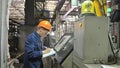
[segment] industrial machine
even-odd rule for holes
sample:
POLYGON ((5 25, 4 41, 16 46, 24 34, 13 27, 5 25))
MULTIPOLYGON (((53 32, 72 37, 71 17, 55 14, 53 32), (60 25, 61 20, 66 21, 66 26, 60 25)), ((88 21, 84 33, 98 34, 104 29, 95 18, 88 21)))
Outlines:
POLYGON ((118 68, 120 67, 119 65, 115 66, 110 62, 112 62, 116 59, 112 58, 113 57, 109 55, 113 55, 110 45, 109 34, 109 26, 108 19, 107 17, 103 17, 89 16, 84 16, 80 18, 79 19, 76 23, 75 21, 74 28, 74 48, 73 55, 74 53, 73 58, 73 68, 102 68, 100 67, 105 68, 107 67, 102 66, 110 63, 114 66, 109 67, 109 68, 113 67, 118 68), (108 60, 113 59, 110 61, 108 60))

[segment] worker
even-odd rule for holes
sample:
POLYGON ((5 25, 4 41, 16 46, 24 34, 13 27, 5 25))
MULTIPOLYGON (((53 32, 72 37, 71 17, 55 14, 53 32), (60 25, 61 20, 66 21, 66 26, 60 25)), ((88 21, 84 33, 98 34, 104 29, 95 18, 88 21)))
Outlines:
POLYGON ((50 52, 50 48, 45 48, 47 49, 43 50, 42 39, 46 37, 48 33, 51 29, 51 25, 49 21, 45 20, 41 21, 37 26, 37 30, 32 33, 29 35, 28 36, 26 39, 25 43, 25 47, 24 60, 24 67, 22 68, 43 68, 43 66, 42 55, 50 52))

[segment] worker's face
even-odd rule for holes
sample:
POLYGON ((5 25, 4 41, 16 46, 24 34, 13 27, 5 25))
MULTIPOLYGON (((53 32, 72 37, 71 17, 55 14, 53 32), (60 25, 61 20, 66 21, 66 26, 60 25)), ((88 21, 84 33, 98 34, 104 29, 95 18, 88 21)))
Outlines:
POLYGON ((48 35, 49 30, 42 28, 39 29, 40 33, 39 32, 40 36, 44 38, 45 37, 48 35))

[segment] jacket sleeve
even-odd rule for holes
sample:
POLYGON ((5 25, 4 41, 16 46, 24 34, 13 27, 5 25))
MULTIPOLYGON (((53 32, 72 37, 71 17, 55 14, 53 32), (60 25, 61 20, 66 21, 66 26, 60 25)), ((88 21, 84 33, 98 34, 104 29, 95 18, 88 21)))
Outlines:
POLYGON ((43 54, 42 51, 43 50, 38 51, 34 50, 35 46, 32 40, 28 39, 27 39, 25 43, 25 51, 28 55, 28 57, 29 59, 34 58, 41 58, 43 54))

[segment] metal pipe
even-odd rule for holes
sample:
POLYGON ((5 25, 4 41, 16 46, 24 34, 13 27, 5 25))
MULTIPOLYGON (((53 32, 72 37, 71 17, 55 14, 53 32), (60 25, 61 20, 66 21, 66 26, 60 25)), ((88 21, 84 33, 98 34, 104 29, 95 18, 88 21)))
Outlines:
POLYGON ((62 17, 65 18, 66 18, 67 15, 77 7, 78 6, 74 6, 72 7, 67 11, 69 12, 65 12, 67 13, 62 17))
POLYGON ((93 2, 95 7, 96 15, 99 16, 103 16, 101 9, 101 6, 98 0, 94 0, 94 2, 93 2))
POLYGON ((7 68, 7 52, 8 38, 8 33, 7 22, 7 17, 8 19, 7 15, 8 7, 8 1, 10 0, 0 0, 0 68, 7 68))

